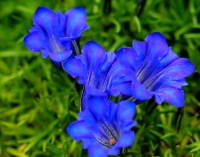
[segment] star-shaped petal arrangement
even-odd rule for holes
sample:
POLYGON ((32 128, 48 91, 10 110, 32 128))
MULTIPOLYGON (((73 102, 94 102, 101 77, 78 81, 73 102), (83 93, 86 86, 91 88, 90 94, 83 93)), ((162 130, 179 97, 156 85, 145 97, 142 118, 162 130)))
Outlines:
POLYGON ((109 155, 116 155, 120 153, 120 149, 128 147, 132 145, 134 141, 135 137, 135 133, 130 129, 137 124, 132 119, 135 113, 136 107, 134 102, 128 101, 121 101, 118 105, 104 98, 100 97, 93 97, 88 100, 87 109, 86 109, 78 114, 79 120, 72 123, 67 127, 67 131, 70 136, 77 141, 83 141, 83 149, 88 149, 88 153, 90 157, 105 157, 109 155))
POLYGON ((88 107, 87 106, 87 101, 89 97, 94 96, 101 96, 106 97, 113 96, 117 96, 122 93, 123 94, 131 94, 130 87, 130 83, 131 77, 129 77, 131 72, 129 69, 123 67, 119 62, 116 57, 115 53, 111 52, 106 53, 102 46, 97 43, 93 41, 90 41, 84 45, 82 50, 83 54, 76 56, 67 60, 63 63, 64 70, 73 77, 73 78, 78 77, 78 83, 82 84, 84 85, 84 89, 82 94, 81 105, 81 109, 83 110, 88 107))
POLYGON ((27 34, 24 38, 24 43, 28 49, 35 53, 39 51, 41 51, 43 59, 44 58, 48 57, 53 61, 58 62, 62 62, 68 58, 73 56, 76 54, 75 50, 78 44, 78 40, 82 37, 81 33, 89 28, 87 24, 86 23, 86 12, 84 8, 74 8, 69 10, 64 14, 59 11, 56 13, 49 9, 50 8, 43 7, 39 7, 34 14, 33 23, 34 26, 29 30, 29 34, 27 34))
POLYGON ((181 87, 187 85, 186 80, 185 82, 185 77, 189 76, 194 70, 194 66, 188 59, 184 58, 180 58, 173 52, 171 47, 168 47, 167 41, 161 33, 156 32, 156 33, 149 34, 143 42, 133 41, 133 48, 123 48, 119 49, 116 53, 118 59, 121 64, 128 69, 130 69, 134 73, 132 76, 131 91, 131 95, 135 101, 140 102, 150 99, 153 96, 155 96, 155 100, 157 104, 161 104, 164 100, 176 107, 183 107, 184 103, 184 92, 181 87))

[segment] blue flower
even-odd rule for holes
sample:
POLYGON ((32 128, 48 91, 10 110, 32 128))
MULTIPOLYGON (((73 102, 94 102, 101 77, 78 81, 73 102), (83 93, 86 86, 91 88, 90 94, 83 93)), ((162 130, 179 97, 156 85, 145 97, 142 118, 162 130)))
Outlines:
POLYGON ((115 155, 119 154, 121 148, 129 147, 134 143, 135 133, 130 130, 134 125, 135 127, 136 122, 132 120, 136 110, 135 103, 128 101, 122 101, 117 105, 112 102, 101 97, 94 97, 88 100, 88 108, 82 112, 78 113, 79 120, 72 123, 67 127, 67 131, 70 136, 77 141, 82 140, 84 149, 88 149, 89 157, 105 157, 108 155, 115 155))
POLYGON ((82 96, 82 101, 81 105, 83 109, 87 108, 86 106, 88 98, 91 96, 103 96, 107 97, 111 95, 116 96, 120 94, 121 93, 126 94, 130 94, 129 86, 131 77, 129 79, 129 75, 128 75, 130 71, 120 65, 116 57, 115 53, 111 52, 106 53, 106 52, 98 43, 91 41, 84 45, 82 50, 83 54, 69 59, 64 62, 64 68, 73 78, 78 77, 79 77, 78 83, 83 84, 84 86, 84 90, 82 96))
POLYGON ((86 23, 86 12, 84 8, 74 8, 69 10, 64 14, 59 11, 56 13, 45 7, 39 7, 36 11, 33 20, 33 24, 34 26, 29 30, 29 34, 24 37, 24 43, 28 49, 35 53, 39 51, 41 51, 43 59, 49 56, 52 60, 57 62, 61 62, 65 60, 70 57, 75 55, 74 48, 75 47, 71 44, 77 45, 78 39, 82 37, 81 33, 89 28, 87 24, 86 23))
POLYGON ((177 107, 182 107, 184 104, 184 93, 181 87, 187 85, 185 77, 189 76, 194 70, 194 66, 189 60, 184 58, 180 58, 172 51, 171 47, 168 47, 166 40, 162 34, 158 33, 152 33, 146 37, 145 41, 141 42, 133 41, 133 48, 122 48, 118 50, 116 55, 122 65, 123 64, 126 68, 133 70, 131 71, 133 72, 131 85, 132 95, 135 100, 143 101, 149 99, 154 95, 155 96, 155 100, 157 104, 161 104, 164 100, 173 105, 177 107))

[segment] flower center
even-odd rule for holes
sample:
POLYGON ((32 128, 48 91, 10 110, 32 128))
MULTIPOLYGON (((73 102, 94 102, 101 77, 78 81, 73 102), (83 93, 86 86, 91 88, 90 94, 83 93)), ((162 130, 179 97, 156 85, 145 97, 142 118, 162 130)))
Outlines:
POLYGON ((113 138, 111 139, 110 140, 110 145, 114 145, 116 142, 117 141, 113 138))
POLYGON ((61 44, 59 40, 57 40, 53 35, 49 38, 50 42, 50 47, 52 52, 61 52, 65 50, 64 46, 61 44))
POLYGON ((114 145, 116 144, 117 140, 121 137, 122 133, 117 123, 113 121, 112 124, 109 123, 105 121, 98 121, 98 129, 100 131, 96 134, 95 132, 95 135, 96 141, 104 147, 108 149, 109 149, 114 145))

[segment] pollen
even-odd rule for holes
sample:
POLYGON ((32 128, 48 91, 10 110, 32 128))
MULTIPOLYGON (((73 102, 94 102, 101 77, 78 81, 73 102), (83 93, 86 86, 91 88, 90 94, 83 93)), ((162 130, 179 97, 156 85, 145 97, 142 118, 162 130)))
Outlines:
POLYGON ((117 142, 116 141, 113 137, 111 140, 110 138, 110 144, 113 145, 117 142))

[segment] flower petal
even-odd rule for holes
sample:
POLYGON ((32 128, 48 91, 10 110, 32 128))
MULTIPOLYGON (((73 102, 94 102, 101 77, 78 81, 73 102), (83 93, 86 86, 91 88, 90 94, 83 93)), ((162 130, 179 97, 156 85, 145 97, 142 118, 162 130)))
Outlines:
MULTIPOLYGON (((120 94, 123 94, 130 95, 131 91, 130 87, 127 86, 129 86, 132 79, 132 75, 134 75, 134 73, 130 70, 122 66, 119 62, 116 57, 109 57, 111 56, 110 54, 115 54, 113 53, 107 53, 107 56, 105 62, 104 61, 103 65, 107 64, 104 66, 106 70, 104 73, 104 70, 101 74, 102 78, 99 79, 102 80, 103 80, 101 84, 101 89, 105 89, 105 91, 111 95, 116 96, 120 94), (112 59, 112 63, 111 61, 112 59)), ((112 55, 114 56, 116 55, 112 55)))
POLYGON ((156 91, 155 94, 155 99, 158 104, 160 104, 165 100, 172 105, 178 107, 178 108, 183 107, 184 103, 184 93, 182 89, 179 89, 171 87, 165 87, 167 88, 162 88, 156 91))
POLYGON ((82 32, 89 28, 89 27, 86 23, 86 12, 84 8, 73 8, 66 12, 67 19, 66 30, 66 35, 70 37, 76 36, 80 36, 82 32))
POLYGON ((106 56, 106 53, 102 46, 97 43, 93 41, 90 41, 86 43, 83 47, 82 52, 86 55, 87 61, 87 66, 89 67, 87 67, 89 71, 96 70, 94 69, 99 68, 99 66, 104 60, 106 56))
POLYGON ((116 122, 116 114, 118 109, 118 105, 117 105, 110 100, 108 100, 108 102, 110 105, 109 119, 112 121, 115 120, 116 122))
POLYGON ((131 130, 137 123, 136 121, 130 121, 130 122, 126 124, 122 123, 120 127, 122 132, 127 132, 131 130))
POLYGON ((95 117, 97 120, 101 120, 106 117, 107 114, 108 116, 109 112, 110 104, 107 102, 105 98, 99 97, 93 97, 89 99, 88 104, 88 108, 95 117))
POLYGON ((89 124, 93 125, 96 124, 97 124, 97 122, 89 110, 85 110, 83 111, 79 113, 78 112, 78 117, 82 120, 83 120, 89 124))
POLYGON ((132 82, 131 88, 132 90, 132 94, 134 98, 141 100, 147 100, 151 98, 152 96, 151 90, 150 92, 143 84, 139 83, 137 79, 135 77, 132 82))
POLYGON ((183 85, 184 86, 188 85, 186 81, 184 80, 186 79, 174 80, 167 80, 167 78, 165 82, 162 82, 164 83, 160 85, 158 89, 159 89, 163 88, 168 87, 178 88, 181 89, 183 85))
POLYGON ((162 73, 164 73, 166 75, 170 75, 176 77, 176 79, 183 79, 181 78, 186 77, 190 75, 194 70, 194 66, 188 59, 184 58, 180 58, 178 59, 173 62, 167 67, 164 69, 162 73))
POLYGON ((155 75, 156 76, 151 79, 152 83, 148 87, 154 91, 160 87, 163 84, 169 81, 180 80, 189 75, 194 71, 194 65, 187 59, 183 58, 179 58, 170 64, 164 69, 159 73, 155 75), (154 80, 152 79, 155 78, 154 80))
POLYGON ((71 137, 77 141, 79 141, 83 139, 84 138, 91 138, 92 140, 93 136, 91 133, 90 129, 85 122, 81 120, 82 121, 76 121, 70 124, 66 129, 68 133, 71 137))
POLYGON ((94 144, 94 141, 93 143, 88 149, 88 153, 90 157, 107 157, 107 155, 108 151, 102 146, 99 144, 98 143, 94 144))
POLYGON ((162 74, 160 74, 169 64, 178 59, 178 57, 172 50, 170 46, 168 52, 159 62, 159 64, 157 64, 157 65, 153 70, 146 80, 142 83, 147 87, 151 84, 152 84, 152 82, 162 74))
POLYGON ((125 125, 131 121, 134 115, 136 110, 136 106, 134 102, 128 101, 121 101, 118 106, 117 112, 116 115, 118 123, 123 123, 121 124, 125 125))
POLYGON ((88 149, 88 148, 94 140, 93 138, 84 138, 82 139, 83 147, 84 149, 88 149))
POLYGON ((72 51, 64 51, 64 52, 50 53, 49 56, 52 60, 58 62, 62 62, 66 60, 72 53, 72 51))
POLYGON ((130 87, 131 86, 131 82, 126 82, 124 83, 123 83, 116 85, 111 89, 109 93, 110 93, 110 95, 116 96, 120 94, 120 93, 127 96, 131 96, 132 95, 132 91, 130 87))
POLYGON ((73 36, 75 37, 71 36, 73 37, 63 37, 59 39, 63 42, 67 42, 66 41, 68 42, 73 40, 77 40, 81 37, 79 36, 73 36))
POLYGON ((47 58, 51 52, 48 50, 42 50, 41 52, 42 54, 42 58, 47 58))
POLYGON ((116 85, 117 84, 123 83, 129 81, 133 80, 132 79, 132 74, 134 77, 134 73, 129 69, 125 68, 116 60, 113 64, 112 66, 107 73, 106 77, 107 76, 108 85, 111 87, 116 85))
POLYGON ((166 40, 164 36, 160 33, 158 32, 154 32, 156 33, 152 33, 148 35, 145 39, 145 42, 146 40, 148 46, 147 47, 147 51, 146 55, 148 58, 149 59, 154 59, 163 57, 168 51, 168 45, 166 40))
POLYGON ((148 86, 147 87, 148 89, 154 92, 159 89, 166 86, 178 87, 178 88, 182 87, 181 83, 185 83, 183 84, 186 85, 184 84, 186 83, 182 82, 179 83, 178 81, 180 81, 172 78, 174 77, 170 76, 157 76, 159 77, 155 79, 157 80, 153 80, 155 81, 153 82, 148 86), (177 81, 178 83, 176 83, 177 81))
POLYGON ((111 147, 108 151, 108 155, 118 155, 120 153, 120 149, 116 147, 112 146, 114 147, 111 147))
POLYGON ((137 59, 132 59, 137 61, 138 62, 134 63, 135 65, 137 63, 137 67, 139 63, 140 64, 144 59, 146 54, 147 46, 147 42, 141 42, 134 40, 132 44, 132 45, 134 49, 135 50, 131 53, 136 53, 138 55, 138 59, 136 60, 137 59))
POLYGON ((131 69, 131 70, 135 71, 137 67, 137 60, 138 56, 136 52, 135 52, 133 48, 121 48, 117 50, 116 55, 120 63, 124 66, 131 69))
POLYGON ((146 55, 144 60, 139 66, 137 73, 138 80, 142 83, 150 76, 152 72, 159 64, 163 57, 167 54, 168 50, 168 46, 166 40, 162 34, 158 33, 153 33, 149 35, 145 39, 147 43, 147 48, 146 55))
POLYGON ((86 84, 85 87, 86 92, 87 90, 87 94, 94 96, 107 96, 107 93, 103 92, 100 90, 94 87, 92 87, 86 84))
POLYGON ((58 38, 66 36, 65 31, 67 19, 67 16, 60 11, 59 10, 56 14, 58 18, 57 28, 56 26, 54 33, 58 38))
POLYGON ((45 44, 41 38, 40 37, 38 33, 37 32, 33 32, 31 33, 30 33, 24 37, 24 43, 29 50, 33 52, 37 52, 45 49, 45 44))
POLYGON ((155 79, 155 77, 159 77, 157 75, 171 63, 177 59, 178 59, 178 57, 172 50, 170 46, 169 49, 166 55, 161 59, 159 63, 149 76, 148 79, 145 80, 144 84, 149 84, 145 82, 151 82, 152 79, 155 79))
POLYGON ((115 145, 113 147, 119 148, 123 148, 131 146, 133 144, 135 137, 135 133, 133 132, 127 132, 129 133, 124 133, 119 139, 115 145))
POLYGON ((110 69, 116 60, 116 54, 112 52, 107 52, 103 63, 101 69, 102 67, 102 71, 105 72, 107 72, 108 73, 110 69))
POLYGON ((35 25, 41 27, 41 28, 44 32, 45 34, 49 34, 53 32, 53 31, 56 27, 58 20, 58 16, 53 11, 48 8, 44 7, 39 7, 36 11, 34 16, 33 23, 35 25))
POLYGON ((85 80, 85 78, 87 74, 85 67, 83 65, 79 59, 75 59, 71 58, 69 59, 67 59, 63 64, 64 70, 72 76, 73 78, 78 77, 79 77, 78 83, 79 82, 81 84, 83 84, 85 80))
POLYGON ((82 111, 88 108, 87 103, 88 105, 88 101, 91 96, 92 95, 89 95, 85 89, 86 88, 83 88, 81 96, 81 111, 82 111))
POLYGON ((37 27, 33 26, 33 27, 29 29, 29 33, 31 33, 37 31, 37 27))
POLYGON ((83 64, 86 68, 88 72, 87 81, 87 83, 89 86, 96 87, 99 81, 99 78, 102 72, 101 68, 102 64, 103 63, 106 56, 106 52, 105 51, 98 43, 91 41, 89 42, 88 42, 84 45, 82 50, 83 54, 78 57, 80 57, 83 64))

